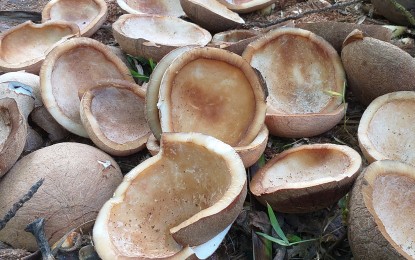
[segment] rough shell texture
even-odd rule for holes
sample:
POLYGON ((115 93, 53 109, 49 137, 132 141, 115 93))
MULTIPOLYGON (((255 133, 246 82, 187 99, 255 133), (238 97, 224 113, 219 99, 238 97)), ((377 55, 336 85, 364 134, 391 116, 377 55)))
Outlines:
POLYGON ((240 29, 238 30, 232 30, 218 33, 214 35, 212 39, 211 44, 215 47, 227 50, 235 53, 239 55, 243 55, 242 54, 248 44, 255 40, 262 34, 258 31, 252 30, 246 30, 240 29))
POLYGON ((82 122, 90 138, 98 147, 112 155, 121 156, 130 155, 143 149, 150 133, 150 130, 145 119, 144 107, 145 105, 145 91, 139 86, 128 81, 114 80, 108 80, 99 83, 87 91, 82 98, 80 112, 82 122))
POLYGON ((35 99, 35 107, 43 106, 43 103, 41 98, 40 87, 40 77, 37 75, 30 73, 29 73, 22 71, 18 71, 16 72, 11 72, 0 75, 0 83, 7 82, 19 82, 24 84, 25 85, 31 87, 27 89, 29 90, 29 91, 35 99))
POLYGON ((346 41, 341 54, 342 61, 347 75, 348 85, 353 93, 360 103, 367 105, 377 97, 394 91, 415 90, 415 78, 414 74, 415 68, 415 59, 404 51, 392 44, 368 37, 363 37, 361 33, 353 31, 346 41))
POLYGON ((411 0, 371 0, 371 1, 377 12, 381 14, 389 20, 397 24, 411 26, 415 26, 415 2, 411 0))
POLYGON ((307 137, 320 134, 330 129, 342 119, 345 107, 340 96, 331 95, 330 92, 344 93, 345 75, 339 56, 330 44, 320 37, 308 31, 296 28, 281 28, 269 32, 247 46, 242 56, 255 68, 259 70, 266 81, 269 94, 267 100, 268 109, 266 122, 271 134, 283 137, 307 137), (320 121, 319 124, 312 123, 316 120, 320 121))
POLYGON ((45 218, 45 232, 50 244, 54 243, 70 230, 96 217, 99 210, 102 206, 112 195, 116 187, 121 183, 122 177, 121 171, 116 163, 110 156, 91 146, 77 143, 59 143, 36 151, 19 160, 11 170, 4 177, 0 183, 0 215, 4 215, 21 196, 27 192, 31 186, 43 177, 44 182, 35 195, 19 210, 15 216, 0 233, 0 240, 10 244, 16 248, 23 248, 34 251, 38 248, 33 235, 24 231, 25 227, 36 218, 40 217, 45 218))
POLYGON ((171 133, 162 135, 160 153, 140 164, 126 175, 123 182, 117 189, 113 197, 102 208, 97 218, 93 232, 94 246, 102 259, 124 259, 128 257, 134 257, 142 259, 160 259, 174 256, 178 259, 186 259, 182 254, 191 254, 192 250, 188 247, 203 244, 232 223, 240 212, 246 195, 246 174, 242 162, 234 149, 215 138, 197 133, 171 133))
POLYGON ((20 114, 21 112, 25 120, 27 120, 29 115, 32 111, 35 105, 35 99, 31 90, 31 87, 27 85, 17 81, 5 81, 0 83, 0 99, 7 97, 15 99, 19 108, 20 114))
POLYGON ((30 21, 28 21, 0 34, 0 71, 7 72, 23 70, 36 74, 38 74, 43 61, 52 48, 67 38, 79 35, 79 29, 75 24, 61 21, 57 22, 49 22, 42 24, 35 24, 30 21))
POLYGON ((415 168, 399 162, 386 160, 372 163, 358 178, 353 188, 349 202, 348 231, 349 240, 352 251, 356 259, 366 259, 370 260, 385 259, 413 259, 415 256, 415 232, 413 231, 414 215, 413 205, 415 196, 415 168))
POLYGON ((149 1, 143 0, 117 0, 117 2, 121 9, 122 9, 128 13, 135 14, 151 14, 176 17, 184 16, 185 14, 180 4, 180 0, 153 0, 149 1))
POLYGON ((266 109, 264 87, 264 83, 248 63, 238 55, 224 50, 208 47, 194 48, 182 54, 166 69, 160 85, 158 105, 159 109, 162 132, 199 132, 213 136, 232 146, 244 146, 252 142, 262 128, 264 122, 266 109))
POLYGON ((42 23, 49 21, 65 21, 75 23, 79 27, 81 36, 88 37, 95 33, 101 26, 105 22, 107 15, 107 3, 103 0, 52 0, 46 4, 42 12, 42 23))
POLYGON ((62 140, 69 135, 69 132, 56 121, 49 112, 43 105, 42 107, 38 107, 33 110, 30 116, 30 118, 34 124, 35 124, 45 131, 48 135, 49 140, 53 142, 61 141, 62 140))
POLYGON ((41 69, 41 83, 42 97, 45 106, 58 123, 71 132, 84 137, 88 136, 82 124, 80 116, 80 98, 86 90, 95 85, 97 81, 107 79, 123 79, 135 83, 126 65, 102 43, 88 38, 81 37, 69 40, 53 49, 47 57, 41 69))
POLYGON ((25 145, 27 132, 27 125, 26 121, 23 116, 20 112, 15 100, 11 98, 2 98, 0 101, 0 177, 2 177, 14 164, 18 159, 22 152, 25 145))
POLYGON ((331 144, 314 144, 312 145, 305 145, 287 150, 278 155, 272 159, 259 171, 255 174, 250 183, 250 191, 256 196, 258 200, 264 204, 269 203, 274 210, 289 213, 301 213, 313 211, 327 207, 335 203, 347 193, 351 188, 360 171, 362 161, 360 155, 350 147, 346 146, 331 144))
POLYGON ((415 113, 415 91, 400 91, 387 94, 379 97, 372 101, 363 114, 359 124, 358 133, 359 145, 366 159, 370 162, 387 159, 401 161, 415 166, 415 113))
POLYGON ((276 0, 219 0, 217 1, 223 4, 229 9, 238 13, 247 13, 262 9, 266 7, 271 5, 273 3, 278 1, 276 0))
POLYGON ((206 0, 180 0, 180 3, 183 9, 186 14, 190 19, 204 28, 212 32, 219 32, 235 28, 245 23, 243 19, 236 13, 233 12, 228 9, 222 4, 216 1, 206 0))
POLYGON ((209 32, 197 25, 175 17, 162 16, 145 14, 127 14, 121 16, 113 25, 113 33, 116 40, 120 45, 123 51, 133 56, 137 56, 149 58, 158 61, 168 53, 174 49, 179 47, 191 45, 198 46, 204 46, 209 43, 212 37, 209 32))

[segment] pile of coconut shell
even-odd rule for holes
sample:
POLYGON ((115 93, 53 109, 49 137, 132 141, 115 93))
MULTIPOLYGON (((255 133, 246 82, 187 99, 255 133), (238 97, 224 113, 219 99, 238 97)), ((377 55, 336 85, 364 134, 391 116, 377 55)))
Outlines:
MULTIPOLYGON (((40 25, 27 21, 0 34, 0 218, 0 241, 24 252, 18 257, 51 259, 66 251, 84 260, 94 255, 103 259, 186 259, 190 257, 204 259, 213 254, 242 210, 248 192, 261 203, 278 212, 300 214, 330 207, 350 192, 348 233, 351 248, 356 259, 415 259, 414 199, 415 192, 415 59, 393 42, 397 30, 375 25, 362 25, 334 22, 289 24, 260 29, 244 29, 243 14, 274 7, 274 0, 231 1, 227 0, 117 1, 119 8, 125 11, 112 26, 112 32, 119 48, 110 47, 90 38, 106 21, 108 6, 104 0, 52 0, 44 8, 40 25), (360 147, 323 142, 297 146, 273 155, 260 170, 248 178, 246 169, 254 165, 272 143, 268 138, 310 138, 324 134, 347 122, 348 108, 346 93, 350 93, 366 108, 360 120, 357 135, 360 147), (157 62, 148 82, 137 84, 125 56, 146 58, 157 62), (129 172, 122 172, 114 157, 134 156, 146 149, 153 156, 133 166, 129 172), (79 250, 83 234, 93 232, 90 245, 79 250)), ((394 14, 383 14, 392 21, 407 26, 415 26, 412 2, 401 0, 394 14)), ((379 1, 372 0, 374 7, 379 8, 379 1)))

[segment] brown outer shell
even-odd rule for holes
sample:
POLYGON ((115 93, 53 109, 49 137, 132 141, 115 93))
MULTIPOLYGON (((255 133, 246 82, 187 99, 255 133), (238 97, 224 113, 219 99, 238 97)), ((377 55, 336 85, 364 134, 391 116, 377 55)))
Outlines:
POLYGON ((401 250, 385 231, 385 227, 383 225, 374 213, 373 206, 369 205, 369 197, 364 197, 363 188, 368 188, 377 175, 394 174, 399 174, 408 175, 414 178, 414 168, 399 162, 387 160, 377 161, 369 165, 360 175, 354 184, 348 206, 349 211, 348 218, 348 237, 353 254, 356 259, 378 260, 379 259, 413 259, 401 250))
MULTIPOLYGON (((126 65, 109 49, 103 44, 93 39, 82 37, 72 39, 54 48, 47 57, 41 69, 40 75, 41 79, 41 92, 44 105, 58 123, 71 132, 84 137, 88 137, 88 136, 82 124, 76 122, 71 118, 67 117, 61 110, 54 96, 52 82, 52 74, 54 73, 55 63, 59 58, 74 49, 85 47, 92 48, 104 55, 108 62, 115 66, 123 77, 123 79, 134 83, 134 81, 126 65)), ((95 66, 89 73, 95 72, 99 74, 99 67, 95 66)), ((80 75, 72 75, 76 77, 80 75)))
MULTIPOLYGON (((396 160, 396 158, 389 158, 384 154, 380 151, 378 151, 371 141, 369 136, 371 127, 370 125, 374 115, 385 105, 392 102, 402 100, 410 100, 415 102, 415 91, 399 91, 383 95, 373 100, 364 112, 359 123, 358 132, 357 134, 360 148, 364 156, 370 164, 374 161, 392 159, 396 160)), ((415 164, 412 162, 404 161, 402 157, 402 161, 411 164, 415 164)), ((411 119, 408 124, 414 124, 411 119)), ((415 141, 415 140, 412 140, 412 144, 415 141)), ((389 122, 385 122, 386 125, 389 122)))
POLYGON ((241 56, 247 45, 261 36, 261 32, 252 30, 246 30, 240 29, 238 30, 232 30, 218 33, 213 36, 212 40, 210 45, 214 45, 212 46, 215 47, 227 50, 237 54, 241 56), (235 39, 232 41, 227 41, 228 38, 235 39))
MULTIPOLYGON (((29 28, 32 30, 45 30, 45 28, 56 27, 62 29, 69 29, 71 33, 62 38, 49 47, 43 55, 37 58, 29 60, 23 61, 16 61, 16 63, 9 63, 4 61, 0 54, 0 71, 6 72, 10 72, 24 70, 31 73, 38 74, 42 64, 45 59, 46 55, 56 46, 60 44, 64 41, 71 37, 75 37, 79 36, 79 29, 77 25, 72 23, 61 21, 52 22, 48 22, 41 24, 35 24, 31 21, 27 21, 10 29, 1 34, 0 35, 0 49, 2 52, 6 50, 3 42, 6 37, 9 37, 17 31, 22 29, 29 28)), ((24 41, 26 45, 28 40, 19 39, 20 42, 24 41)), ((21 47, 18 49, 23 52, 25 48, 21 47)), ((26 46, 26 48, 31 49, 31 47, 26 46)))
POLYGON ((219 0, 217 1, 221 3, 224 5, 229 9, 238 13, 247 13, 262 9, 268 6, 269 6, 275 2, 277 2, 277 0, 257 0, 241 1, 244 2, 239 4, 236 2, 240 2, 237 0, 219 0))
POLYGON ((366 106, 377 97, 395 91, 411 91, 415 90, 415 79, 414 75, 415 67, 415 59, 404 51, 390 43, 385 42, 369 37, 355 37, 356 32, 352 32, 348 38, 356 38, 349 41, 346 40, 347 44, 343 47, 341 55, 342 62, 347 75, 348 85, 359 102, 366 106))
POLYGON ((147 7, 140 9, 134 9, 125 2, 129 0, 117 0, 117 3, 121 9, 128 13, 133 14, 153 14, 167 16, 177 17, 186 16, 180 5, 179 0, 157 0, 145 1, 141 1, 141 3, 137 3, 138 5, 142 4, 144 5, 148 4, 151 7, 147 7), (155 4, 152 7, 151 4, 155 4))
POLYGON ((184 53, 175 59, 173 64, 168 67, 165 72, 160 85, 159 100, 160 121, 163 132, 174 132, 173 126, 173 122, 171 114, 171 96, 172 88, 176 85, 175 78, 180 72, 180 70, 190 62, 200 59, 205 59, 224 62, 241 70, 251 85, 253 94, 255 99, 255 114, 251 124, 246 130, 239 141, 235 146, 242 146, 247 145, 253 141, 261 129, 265 120, 266 106, 265 101, 266 97, 264 92, 266 88, 265 84, 254 69, 244 60, 239 55, 223 50, 210 47, 204 47, 200 48, 194 48, 184 53))
POLYGON ((250 190, 257 199, 265 205, 269 203, 274 210, 286 213, 302 213, 314 211, 324 208, 333 204, 343 197, 351 188, 361 169, 362 164, 362 160, 358 152, 347 146, 331 144, 314 144, 312 145, 304 145, 294 148, 289 149, 281 153, 266 163, 266 165, 255 174, 250 183, 250 190), (274 164, 283 160, 288 156, 293 155, 297 152, 305 149, 312 153, 316 150, 336 150, 346 155, 349 159, 350 164, 345 173, 340 174, 336 177, 323 178, 311 181, 290 183, 283 185, 276 186, 267 190, 262 186, 261 182, 265 177, 269 170, 274 164))
POLYGON ((204 28, 212 32, 218 32, 227 30, 235 28, 245 23, 243 19, 237 14, 233 12, 228 9, 224 5, 220 3, 215 1, 197 0, 180 0, 180 3, 183 9, 186 14, 190 19, 204 28))
MULTIPOLYGON (((150 130, 145 121, 141 122, 143 128, 148 128, 147 134, 141 136, 135 140, 124 143, 118 143, 107 138, 100 128, 100 122, 93 116, 91 109, 91 105, 95 95, 95 93, 104 88, 110 87, 128 90, 133 95, 142 101, 144 107, 144 103, 146 92, 138 85, 128 81, 116 80, 99 81, 96 86, 92 87, 82 96, 80 107, 80 114, 82 122, 90 138, 94 143, 96 145, 104 151, 115 156, 124 156, 132 154, 143 149, 150 134, 150 130)), ((109 110, 108 117, 112 116, 109 110)), ((118 105, 123 106, 123 103, 118 105)), ((117 132, 117 129, 113 130, 117 132)))
POLYGON ((36 151, 26 156, 17 162, 9 172, 5 175, 0 183, 0 215, 4 215, 21 196, 27 192, 31 186, 41 178, 45 179, 43 184, 36 193, 17 213, 0 233, 0 239, 16 248, 23 248, 33 251, 39 249, 32 234, 24 231, 26 225, 39 217, 45 218, 45 231, 49 244, 53 244, 71 229, 76 227, 87 221, 95 219, 100 208, 112 195, 115 189, 122 182, 122 174, 116 162, 108 155, 98 149, 88 145, 77 143, 59 143, 36 151), (104 166, 108 161, 110 166, 104 166))
POLYGON ((378 13, 379 13, 390 21, 398 25, 415 26, 415 15, 413 11, 415 8, 415 3, 411 0, 371 0, 371 2, 378 13), (399 9, 398 4, 401 8, 403 9, 399 9))
POLYGON ((27 129, 27 125, 26 121, 23 116, 20 112, 15 100, 11 98, 2 98, 0 101, 0 109, 4 109, 9 112, 9 116, 11 127, 11 131, 9 134, 0 151, 0 177, 6 174, 6 173, 14 164, 17 161, 23 150, 26 142, 27 129))
POLYGON ((178 143, 186 143, 191 142, 205 148, 207 152, 215 153, 223 157, 228 162, 227 166, 231 175, 231 187, 226 191, 221 199, 211 206, 197 213, 176 226, 171 228, 170 231, 174 237, 181 241, 183 246, 182 250, 173 256, 154 258, 145 257, 140 259, 180 259, 184 259, 193 254, 193 250, 188 247, 203 244, 222 231, 230 224, 234 221, 242 209, 243 203, 245 199, 247 186, 245 169, 240 158, 236 153, 233 148, 215 138, 198 133, 164 133, 161 142, 161 152, 140 164, 126 175, 123 181, 115 192, 113 197, 104 204, 96 220, 93 232, 93 237, 95 248, 102 259, 131 259, 131 257, 120 255, 120 253, 111 241, 108 225, 112 208, 125 201, 128 188, 137 177, 147 169, 164 158, 164 146, 168 147, 178 143))
MULTIPOLYGON (((98 6, 99 10, 98 15, 91 20, 80 32, 80 36, 88 37, 92 35, 100 28, 102 24, 106 21, 108 8, 106 2, 103 0, 89 0, 89 2, 92 2, 98 6)), ((63 9, 68 12, 77 13, 82 9, 86 8, 84 5, 80 6, 81 2, 80 4, 78 0, 52 0, 47 3, 42 12, 42 23, 48 21, 52 21, 56 20, 51 17, 51 11, 54 7, 58 6, 63 3, 63 9), (74 8, 68 8, 68 3, 74 8)), ((56 19, 62 21, 62 18, 56 19)), ((74 22, 70 20, 66 20, 69 22, 74 22)), ((81 27, 78 25, 79 29, 81 27)))
POLYGON ((33 92, 34 93, 32 93, 35 99, 35 107, 39 107, 44 105, 43 104, 41 97, 40 88, 40 77, 37 75, 30 73, 28 73, 23 71, 20 71, 16 72, 11 72, 0 75, 0 83, 14 81, 22 83, 31 87, 33 92))
MULTIPOLYGON (((118 20, 112 24, 114 38, 120 45, 121 49, 130 55, 144 57, 149 59, 151 58, 158 62, 168 53, 177 48, 187 46, 187 45, 182 45, 170 44, 172 45, 162 44, 142 38, 133 38, 125 33, 122 28, 127 21, 135 19, 145 19, 147 18, 152 21, 157 20, 169 20, 171 25, 172 24, 176 23, 180 28, 187 27, 193 28, 191 35, 197 35, 195 32, 199 32, 198 35, 203 35, 203 36, 193 43, 188 43, 188 45, 201 46, 204 46, 209 43, 212 37, 209 32, 197 25, 175 17, 162 16, 146 14, 125 14, 116 19, 118 20)), ((155 26, 153 34, 157 34, 158 29, 155 26)))

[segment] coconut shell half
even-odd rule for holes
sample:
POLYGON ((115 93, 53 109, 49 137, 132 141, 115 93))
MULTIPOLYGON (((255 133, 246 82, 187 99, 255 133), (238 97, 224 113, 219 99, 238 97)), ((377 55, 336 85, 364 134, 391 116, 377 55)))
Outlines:
POLYGON ((224 5, 229 9, 235 12, 240 13, 247 13, 251 12, 265 8, 269 6, 275 2, 277 2, 277 0, 219 0, 217 1, 221 3, 224 5))
POLYGON ((158 105, 159 109, 162 132, 199 132, 213 136, 232 146, 242 146, 250 144, 258 134, 264 123, 266 106, 265 102, 264 83, 253 68, 243 59, 239 55, 220 49, 208 47, 194 48, 177 57, 164 73, 160 86, 158 105))
POLYGON ((101 26, 105 22, 107 15, 107 3, 103 0, 52 0, 46 4, 42 12, 42 22, 51 21, 65 21, 75 23, 79 27, 81 36, 88 37, 95 33, 101 26))
POLYGON ((360 147, 366 159, 371 162, 388 159, 404 162, 415 166, 415 113, 415 91, 400 91, 387 94, 379 97, 372 101, 363 114, 358 129, 358 137, 360 147))
POLYGON ((148 14, 168 16, 177 17, 184 16, 185 14, 180 4, 180 0, 150 0, 152 1, 144 0, 117 0, 118 6, 126 12, 132 14, 148 14))
POLYGON ((61 21, 57 22, 49 22, 42 24, 35 24, 30 21, 27 21, 0 34, 0 71, 7 72, 25 70, 34 74, 38 74, 45 57, 51 50, 55 46, 69 37, 79 36, 79 29, 75 24, 61 21))
POLYGON ((150 132, 148 125, 145 118, 144 108, 145 104, 145 91, 139 86, 128 81, 114 80, 107 80, 109 81, 100 82, 85 93, 82 98, 80 108, 80 114, 82 122, 90 138, 98 147, 112 155, 121 156, 129 155, 139 151, 144 148, 150 132))
POLYGON ((22 152, 26 142, 27 128, 27 124, 25 119, 20 112, 17 104, 15 100, 11 98, 2 98, 0 101, 0 177, 2 177, 14 164, 18 159, 22 152))
POLYGON ((126 65, 102 43, 88 38, 81 37, 76 39, 72 39, 56 47, 47 57, 41 69, 41 84, 42 98, 45 106, 58 123, 71 132, 84 137, 88 137, 87 133, 82 124, 80 116, 80 99, 84 92, 95 85, 99 80, 112 79, 122 79, 135 83, 126 65))
POLYGON ((328 42, 311 32, 296 28, 281 28, 269 32, 247 46, 242 56, 255 68, 259 70, 267 83, 269 95, 267 99, 268 106, 266 123, 272 135, 297 138, 314 136, 326 132, 337 124, 344 115, 345 105, 340 97, 344 91, 345 83, 345 74, 338 54, 328 42))
POLYGON ((30 187, 43 177, 44 181, 42 185, 34 195, 15 215, 0 232, 0 239, 16 248, 24 248, 31 251, 37 250, 38 246, 32 234, 24 231, 27 225, 37 218, 44 218, 46 238, 51 245, 72 229, 88 221, 94 220, 105 201, 111 197, 115 189, 122 182, 122 174, 116 162, 109 156, 98 149, 88 145, 76 143, 59 143, 36 151, 20 159, 2 179, 0 183, 0 215, 4 216, 14 203, 27 193, 30 187))
POLYGON ((196 246, 206 242, 223 230, 233 222, 241 211, 246 194, 246 174, 241 160, 232 147, 212 137, 197 133, 169 133, 162 136, 160 153, 142 163, 128 173, 110 200, 102 208, 97 218, 93 232, 94 246, 102 259, 122 259, 126 258, 153 259, 164 259, 170 257, 180 259, 184 259, 193 253, 189 246, 196 246))
POLYGON ((384 160, 371 163, 357 180, 353 188, 349 202, 348 229, 349 242, 354 256, 357 259, 377 260, 380 259, 415 259, 415 233, 413 224, 415 221, 415 214, 413 206, 415 202, 415 167, 396 161, 384 160))
POLYGON ((113 25, 113 33, 116 40, 120 45, 121 49, 132 56, 139 56, 158 61, 169 52, 176 48, 190 45, 199 46, 204 46, 209 43, 212 37, 210 33, 197 25, 190 23, 178 18, 174 17, 145 14, 127 14, 121 16, 113 25))
POLYGON ((266 165, 255 174, 250 183, 250 190, 259 201, 265 205, 268 203, 276 211, 287 213, 302 213, 314 211, 330 206, 335 203, 345 195, 351 188, 361 169, 362 160, 358 152, 347 146, 331 144, 315 144, 311 145, 304 145, 284 151, 266 163, 266 165))
POLYGON ((221 32, 214 35, 211 42, 212 45, 218 48, 228 50, 242 56, 242 54, 248 44, 260 37, 261 32, 253 30, 247 30, 239 29, 237 30, 233 30, 221 32))

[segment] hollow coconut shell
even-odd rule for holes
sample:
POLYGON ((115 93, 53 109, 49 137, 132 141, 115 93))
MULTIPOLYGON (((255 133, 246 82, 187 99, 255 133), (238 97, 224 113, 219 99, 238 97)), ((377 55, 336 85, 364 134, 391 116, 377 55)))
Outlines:
POLYGON ((163 132, 198 132, 210 135, 234 147, 248 145, 255 139, 264 124, 266 104, 265 84, 260 76, 241 56, 224 50, 208 47, 194 48, 177 57, 174 61, 166 70, 160 84, 158 108, 160 117, 161 128, 163 132))
POLYGON ((415 182, 415 167, 400 162, 388 160, 382 161, 377 161, 369 165, 357 180, 352 190, 348 208, 348 236, 351 249, 355 258, 360 259, 374 260, 381 259, 415 259, 415 233, 413 228, 413 224, 415 220, 414 214, 415 182))
MULTIPOLYGON (((40 78, 37 74, 30 73, 23 71, 18 71, 16 72, 11 72, 0 75, 0 83, 8 82, 19 82, 31 88, 27 88, 27 89, 35 99, 35 104, 34 102, 35 107, 43 106, 43 103, 41 98, 40 87, 40 78)), ((16 86, 13 87, 16 88, 16 86)))
POLYGON ((298 138, 314 136, 325 132, 331 129, 341 120, 345 113, 346 105, 342 103, 341 97, 345 87, 345 74, 338 54, 329 43, 322 38, 309 31, 297 28, 280 28, 267 33, 247 46, 242 56, 246 60, 255 68, 260 71, 266 82, 268 88, 266 124, 271 134, 280 137, 298 138), (335 95, 329 93, 338 93, 335 95))
POLYGON ((122 182, 122 174, 116 162, 109 156, 98 149, 84 144, 74 143, 59 143, 36 151, 19 160, 0 182, 0 215, 4 216, 9 209, 28 191, 30 187, 42 178, 44 178, 43 184, 34 195, 15 215, 0 232, 0 239, 16 248, 24 248, 31 251, 38 250, 36 241, 32 234, 24 231, 25 227, 34 220, 40 217, 45 218, 45 231, 49 244, 53 244, 70 230, 88 221, 95 219, 104 202, 111 197, 115 189, 122 182))
POLYGON ((27 21, 0 34, 0 48, 1 52, 0 59, 0 72, 8 72, 24 70, 31 73, 38 74, 41 66, 46 56, 53 48, 69 38, 79 36, 79 28, 75 24, 62 21, 48 22, 41 24, 35 24, 30 21, 27 21))
POLYGON ((264 205, 268 204, 276 211, 287 213, 302 213, 315 211, 332 205, 342 198, 351 188, 361 169, 362 160, 358 152, 347 146, 331 144, 315 144, 311 145, 304 145, 294 148, 289 149, 279 154, 269 161, 255 174, 250 183, 250 190, 255 197, 264 205))
POLYGON ((232 30, 218 33, 213 36, 212 40, 210 45, 219 48, 227 50, 242 56, 242 54, 248 44, 260 37, 261 33, 260 31, 250 30, 238 29, 236 30, 232 30))
POLYGON ((0 177, 7 173, 7 172, 14 164, 20 156, 24 148, 26 142, 27 128, 27 123, 24 117, 20 112, 17 104, 15 100, 11 98, 1 98, 0 101, 0 177))
POLYGON ((125 259, 129 258, 150 259, 185 259, 194 253, 190 247, 205 243, 233 222, 241 211, 246 195, 246 174, 241 160, 232 147, 212 137, 197 133, 166 133, 162 136, 160 153, 140 164, 126 175, 123 182, 117 189, 113 197, 102 207, 96 220, 93 232, 93 239, 96 250, 102 259, 125 259))
POLYGON ((226 6, 228 9, 238 13, 248 13, 265 8, 271 5, 275 2, 277 2, 277 0, 218 0, 218 2, 219 2, 226 6))
POLYGON ((42 12, 42 23, 49 21, 65 21, 69 22, 74 23, 79 27, 81 36, 88 37, 94 34, 101 26, 106 20, 108 8, 106 2, 103 0, 52 0, 46 4, 42 12))
MULTIPOLYGON (((242 160, 245 168, 248 168, 257 162, 265 150, 268 140, 269 132, 265 124, 256 138, 248 145, 244 146, 234 147, 234 148, 242 160)), ((150 135, 147 141, 146 146, 148 150, 152 156, 156 155, 160 149, 159 141, 153 136, 155 135, 150 135)))
POLYGON ((69 40, 53 49, 46 59, 42 66, 40 75, 41 79, 41 88, 42 98, 45 106, 56 121, 69 131, 73 133, 84 137, 88 137, 87 133, 82 124, 80 116, 80 100, 83 94, 100 80, 111 79, 122 79, 135 83, 126 65, 109 49, 103 44, 95 40, 83 37, 73 39, 69 40))
POLYGON ((379 13, 390 21, 396 24, 415 27, 415 5, 414 1, 410 0, 371 0, 371 2, 378 13, 379 13))
POLYGON ((114 37, 119 44, 122 50, 133 56, 139 56, 158 61, 168 53, 174 49, 181 47, 190 45, 199 46, 204 46, 208 44, 212 38, 209 32, 197 25, 175 17, 153 15, 147 14, 126 14, 119 17, 117 21, 113 24, 113 33, 114 37))
POLYGON ((121 9, 128 13, 133 14, 149 14, 167 16, 177 17, 186 16, 180 4, 180 0, 156 0, 148 1, 126 0, 117 0, 117 3, 121 9))
POLYGON ((35 98, 33 95, 33 91, 31 87, 23 83, 16 81, 5 81, 0 83, 0 99, 7 97, 12 98, 16 101, 19 108, 20 113, 22 113, 24 119, 27 121, 29 115, 34 108, 35 104, 35 98))
POLYGON ((353 31, 346 39, 343 46, 341 57, 348 80, 348 85, 359 102, 366 106, 377 97, 391 92, 409 90, 415 90, 415 78, 414 74, 415 68, 415 59, 404 51, 392 44, 368 37, 364 37, 360 31, 353 31))
POLYGON ((364 112, 360 121, 358 129, 358 135, 359 145, 364 156, 370 163, 379 160, 387 160, 385 159, 400 161, 415 166, 415 123, 414 119, 415 103, 415 91, 399 91, 383 95, 373 100, 364 112))
POLYGON ((112 155, 119 156, 124 156, 132 154, 141 150, 144 148, 150 132, 148 125, 145 118, 144 108, 145 104, 145 91, 138 85, 128 81, 116 80, 107 80, 96 83, 97 85, 86 91, 81 100, 80 109, 81 120, 90 138, 98 147, 112 155))
POLYGON ((196 23, 202 27, 212 32, 218 32, 225 31, 230 29, 234 29, 244 24, 245 22, 238 14, 230 10, 224 5, 217 1, 207 0, 180 0, 180 3, 184 11, 189 18, 196 23))

